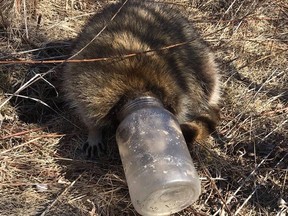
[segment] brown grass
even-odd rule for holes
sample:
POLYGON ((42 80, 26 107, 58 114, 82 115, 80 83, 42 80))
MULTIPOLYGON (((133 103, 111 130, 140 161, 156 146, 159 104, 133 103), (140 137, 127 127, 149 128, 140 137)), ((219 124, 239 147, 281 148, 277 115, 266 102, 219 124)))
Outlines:
MULTIPOLYGON (((284 215, 288 213, 288 174, 288 108, 287 104, 288 96, 288 3, 284 0, 241 0, 187 1, 181 0, 168 3, 177 4, 196 26, 215 52, 221 69, 223 96, 221 112, 222 120, 215 135, 205 142, 194 144, 191 148, 191 153, 202 180, 202 195, 196 203, 176 215, 284 215)), ((48 64, 10 64, 0 64, 0 198, 0 215, 123 215, 137 215, 131 204, 120 159, 115 142, 111 138, 108 158, 100 161, 86 161, 80 147, 86 136, 84 128, 73 115, 63 101, 62 94, 59 88, 59 78, 61 74, 61 66, 48 64)), ((0 60, 60 60, 67 59, 71 43, 89 16, 112 1, 90 1, 86 0, 64 1, 52 1, 0 0, 0 60)))

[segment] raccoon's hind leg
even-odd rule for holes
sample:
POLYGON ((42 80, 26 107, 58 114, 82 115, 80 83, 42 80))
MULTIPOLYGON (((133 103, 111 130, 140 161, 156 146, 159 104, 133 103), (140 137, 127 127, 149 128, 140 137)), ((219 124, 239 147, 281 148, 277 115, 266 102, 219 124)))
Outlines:
POLYGON ((192 120, 184 123, 180 125, 182 132, 187 143, 191 143, 195 141, 199 141, 204 139, 206 138, 215 131, 216 131, 216 127, 217 123, 219 120, 219 111, 216 109, 211 112, 211 115, 203 115, 196 117, 192 120))
POLYGON ((88 158, 92 158, 103 157, 106 153, 106 147, 103 142, 102 139, 102 128, 94 127, 89 127, 88 138, 86 142, 85 142, 83 146, 83 150, 85 151, 86 155, 88 158))

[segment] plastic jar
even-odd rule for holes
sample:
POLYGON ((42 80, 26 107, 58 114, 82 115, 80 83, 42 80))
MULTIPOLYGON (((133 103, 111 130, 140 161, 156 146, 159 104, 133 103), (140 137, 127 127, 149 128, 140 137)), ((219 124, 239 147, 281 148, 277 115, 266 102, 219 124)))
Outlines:
POLYGON ((173 114, 166 110, 158 99, 151 97, 140 97, 126 104, 119 113, 118 117, 121 122, 116 132, 116 138, 127 182, 132 203, 138 213, 149 216, 157 215, 158 216, 171 214, 182 210, 190 205, 199 198, 201 187, 200 181, 192 161, 188 148, 177 120, 173 114))

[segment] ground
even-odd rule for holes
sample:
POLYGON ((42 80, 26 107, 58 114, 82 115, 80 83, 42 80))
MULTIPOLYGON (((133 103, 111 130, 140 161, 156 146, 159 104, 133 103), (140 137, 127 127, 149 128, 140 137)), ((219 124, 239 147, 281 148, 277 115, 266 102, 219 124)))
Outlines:
MULTIPOLYGON (((130 201, 127 185, 113 135, 108 141, 110 148, 106 159, 92 161, 86 160, 81 150, 81 146, 87 135, 84 127, 63 100, 60 88, 61 78, 61 63, 32 64, 24 61, 31 60, 46 60, 67 59, 73 40, 87 19, 106 5, 115 1, 69 0, 64 1, 46 0, 36 1, 16 0, 0 0, 0 162, 0 216, 18 215, 137 215, 130 201)), ((177 5, 194 24, 201 34, 210 45, 216 56, 220 68, 222 88, 221 113, 221 121, 214 135, 204 142, 192 144, 190 151, 202 181, 202 193, 198 201, 177 215, 286 215, 288 211, 288 166, 288 92, 288 5, 286 0, 219 0, 207 1, 193 0, 166 1, 161 1, 177 5)))

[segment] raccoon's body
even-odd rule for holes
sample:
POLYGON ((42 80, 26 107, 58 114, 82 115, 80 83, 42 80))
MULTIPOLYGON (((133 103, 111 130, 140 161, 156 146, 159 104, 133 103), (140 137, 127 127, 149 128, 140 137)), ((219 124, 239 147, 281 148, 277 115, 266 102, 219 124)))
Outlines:
POLYGON ((88 150, 94 152, 93 148, 98 150, 101 143, 101 131, 105 126, 115 123, 117 111, 125 103, 138 97, 147 95, 155 97, 162 101, 164 107, 174 114, 180 123, 185 137, 189 140, 199 139, 213 129, 217 114, 215 112, 219 98, 219 88, 217 68, 212 54, 188 21, 182 16, 178 10, 167 4, 149 1, 150 2, 130 0, 118 13, 121 3, 110 5, 101 12, 90 19, 75 43, 74 54, 90 43, 87 47, 74 57, 74 59, 91 59, 116 57, 112 60, 91 62, 71 63, 67 64, 64 73, 64 88, 67 97, 80 115, 89 130, 89 146, 88 150), (137 53, 136 56, 121 58, 117 57, 137 53), (105 30, 95 37, 104 27, 106 26, 105 30), (110 20, 117 13, 112 22, 110 20), (189 41, 189 43, 178 45, 189 41))

